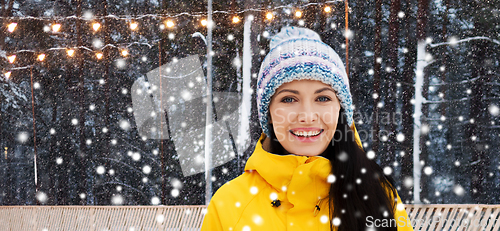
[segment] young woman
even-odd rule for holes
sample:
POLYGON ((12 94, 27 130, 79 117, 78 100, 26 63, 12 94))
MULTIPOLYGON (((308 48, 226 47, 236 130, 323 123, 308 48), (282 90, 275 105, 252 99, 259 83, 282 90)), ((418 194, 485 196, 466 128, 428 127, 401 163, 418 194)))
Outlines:
POLYGON ((413 230, 407 214, 390 177, 384 175, 380 167, 372 160, 368 158, 361 147, 361 143, 353 122, 353 108, 348 79, 342 61, 332 48, 322 42, 319 35, 309 29, 287 27, 271 39, 271 49, 262 64, 259 74, 257 97, 260 121, 263 132, 253 154, 248 160, 243 174, 220 188, 212 198, 203 223, 202 230, 233 230, 237 231, 264 230, 396 230, 403 231, 413 230))

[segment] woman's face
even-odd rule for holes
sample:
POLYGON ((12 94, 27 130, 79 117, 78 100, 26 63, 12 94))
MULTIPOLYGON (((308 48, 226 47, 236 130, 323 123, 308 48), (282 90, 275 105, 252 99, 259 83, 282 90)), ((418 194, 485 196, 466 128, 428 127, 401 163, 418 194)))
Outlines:
POLYGON ((291 82, 281 85, 276 91, 271 100, 270 107, 270 111, 271 121, 276 137, 285 150, 292 154, 310 156, 316 156, 322 154, 330 143, 332 139, 336 129, 340 108, 340 103, 332 87, 322 82, 314 80, 296 80, 291 82))

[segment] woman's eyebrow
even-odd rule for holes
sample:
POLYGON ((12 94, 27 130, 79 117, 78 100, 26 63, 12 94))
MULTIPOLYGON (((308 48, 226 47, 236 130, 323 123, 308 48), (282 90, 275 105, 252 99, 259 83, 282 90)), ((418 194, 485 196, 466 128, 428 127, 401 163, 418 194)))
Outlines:
MULTIPOLYGON (((277 95, 284 92, 288 92, 299 95, 299 91, 295 90, 288 89, 284 89, 280 91, 275 94, 277 95)), ((317 94, 327 90, 334 92, 332 93, 337 93, 331 88, 329 87, 326 87, 316 90, 314 94, 317 94)))
POLYGON ((336 93, 333 89, 329 87, 324 87, 326 88, 322 88, 315 91, 315 95, 316 94, 320 93, 326 90, 329 90, 333 92, 334 93, 336 93))

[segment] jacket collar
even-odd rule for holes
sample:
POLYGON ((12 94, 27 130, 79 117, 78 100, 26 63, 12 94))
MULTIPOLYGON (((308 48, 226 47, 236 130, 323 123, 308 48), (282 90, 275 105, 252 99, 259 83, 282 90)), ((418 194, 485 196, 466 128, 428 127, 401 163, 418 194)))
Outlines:
POLYGON ((295 173, 297 175, 296 169, 300 167, 300 171, 304 176, 308 176, 313 181, 316 186, 317 191, 314 196, 318 196, 322 198, 328 196, 330 185, 327 181, 328 176, 331 174, 331 168, 330 161, 324 157, 318 156, 309 157, 290 154, 291 155, 279 155, 270 153, 264 150, 261 143, 266 136, 262 134, 251 157, 248 160, 245 167, 245 171, 257 171, 273 188, 282 193, 284 186, 287 187, 295 173))

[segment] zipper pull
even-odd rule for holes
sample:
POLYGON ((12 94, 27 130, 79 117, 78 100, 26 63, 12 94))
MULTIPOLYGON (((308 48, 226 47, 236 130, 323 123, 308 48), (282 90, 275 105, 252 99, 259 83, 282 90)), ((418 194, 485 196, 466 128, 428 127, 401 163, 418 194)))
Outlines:
POLYGON ((314 213, 314 217, 316 217, 320 210, 320 205, 322 200, 321 198, 315 206, 314 213))

